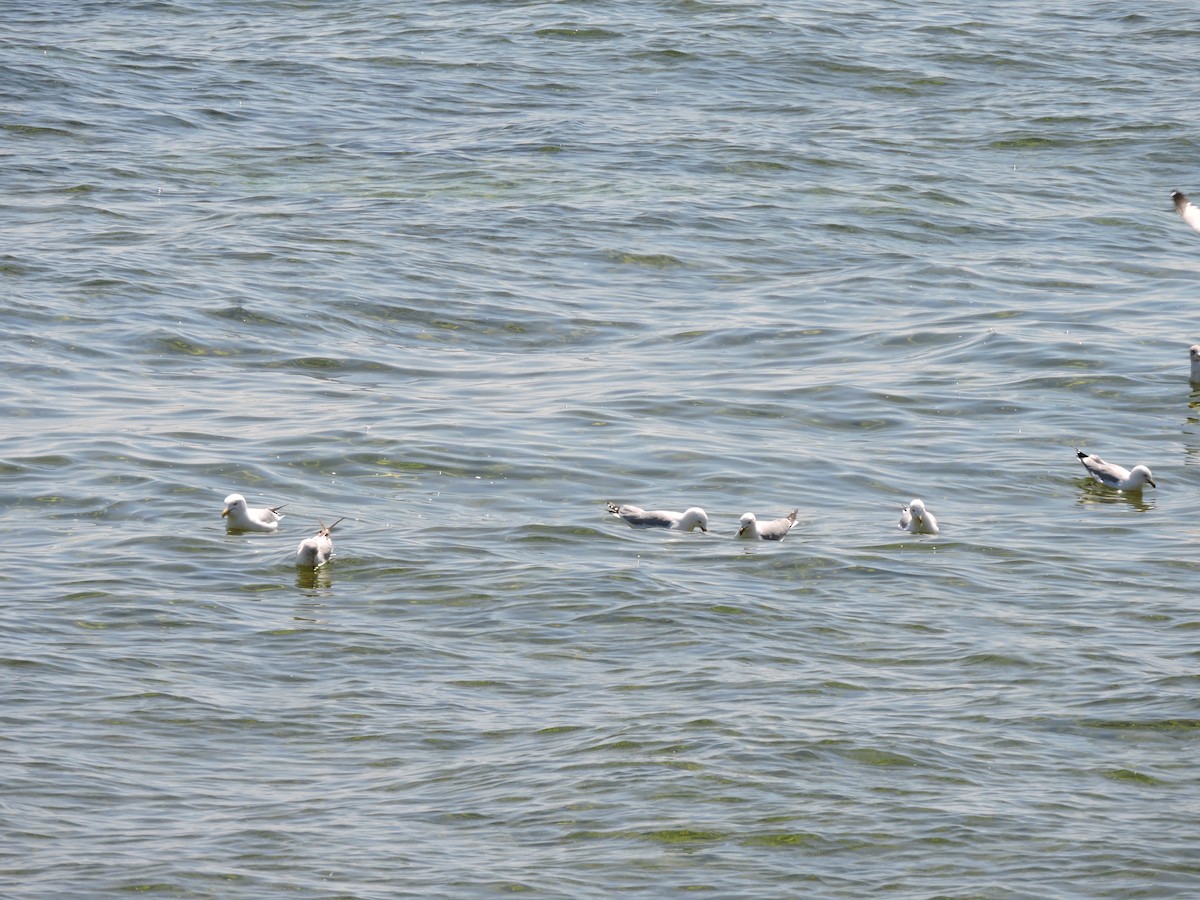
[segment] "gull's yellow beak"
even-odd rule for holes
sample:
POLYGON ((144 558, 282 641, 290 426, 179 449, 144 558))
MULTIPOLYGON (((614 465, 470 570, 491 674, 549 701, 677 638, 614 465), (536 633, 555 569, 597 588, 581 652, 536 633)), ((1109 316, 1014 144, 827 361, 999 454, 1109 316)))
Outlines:
POLYGON ((221 514, 222 517, 226 517, 230 512, 230 510, 227 506, 226 508, 224 508, 221 514))

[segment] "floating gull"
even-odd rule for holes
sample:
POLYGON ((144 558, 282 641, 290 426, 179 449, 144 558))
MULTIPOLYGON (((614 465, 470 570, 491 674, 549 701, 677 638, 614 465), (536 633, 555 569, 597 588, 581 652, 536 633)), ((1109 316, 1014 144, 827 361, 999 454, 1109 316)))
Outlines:
POLYGON ((1192 229, 1200 232, 1200 209, 1193 205, 1185 194, 1176 191, 1171 194, 1177 212, 1192 229))
POLYGON ((1189 350, 1191 370, 1190 375, 1190 381, 1193 383, 1200 383, 1200 344, 1190 346, 1189 350))
POLYGON ((798 510, 793 510, 789 515, 767 522, 758 522, 753 513, 746 513, 741 516, 739 529, 736 537, 748 540, 760 540, 781 541, 795 525, 797 521, 798 510))
POLYGON ((690 532, 698 527, 703 533, 708 531, 708 517, 704 510, 694 506, 681 513, 666 511, 647 511, 635 506, 609 503, 606 508, 613 515, 622 519, 632 527, 639 528, 664 528, 690 532))
POLYGON ((914 534, 939 534, 939 528, 935 517, 926 508, 922 500, 915 497, 908 506, 902 508, 902 513, 898 527, 914 534))
POLYGON ((278 512, 283 506, 271 508, 249 508, 244 497, 239 494, 232 494, 225 498, 225 507, 221 515, 228 518, 227 529, 231 531, 243 531, 272 532, 276 531, 281 517, 278 512))
POLYGON ((330 532, 345 518, 343 517, 327 527, 319 519, 320 529, 315 536, 302 540, 298 546, 295 561, 297 566, 319 568, 329 561, 333 553, 333 545, 330 532))
POLYGON ((1137 465, 1131 470, 1106 462, 1096 455, 1089 455, 1077 449, 1076 454, 1083 466, 1095 480, 1106 486, 1124 491, 1140 490, 1144 484, 1148 483, 1153 487, 1157 488, 1150 471, 1145 465, 1137 465))

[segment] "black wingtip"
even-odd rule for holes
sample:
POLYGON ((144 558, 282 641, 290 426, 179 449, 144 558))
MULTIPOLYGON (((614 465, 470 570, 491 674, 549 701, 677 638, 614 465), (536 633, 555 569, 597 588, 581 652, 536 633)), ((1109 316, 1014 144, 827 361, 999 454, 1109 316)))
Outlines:
POLYGON ((1076 448, 1076 453, 1077 457, 1081 460, 1087 458, 1087 454, 1080 450, 1076 448))

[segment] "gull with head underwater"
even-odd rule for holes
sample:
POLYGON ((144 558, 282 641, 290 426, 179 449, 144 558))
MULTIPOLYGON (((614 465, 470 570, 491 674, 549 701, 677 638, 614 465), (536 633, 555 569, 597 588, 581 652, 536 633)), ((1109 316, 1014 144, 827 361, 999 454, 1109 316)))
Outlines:
POLYGON ((1190 202, 1188 196, 1178 191, 1174 191, 1171 196, 1177 212, 1192 229, 1200 232, 1200 209, 1190 202))
POLYGON ((302 540, 298 546, 294 563, 299 567, 319 568, 327 563, 333 555, 333 544, 331 536, 332 530, 345 518, 343 517, 326 527, 323 521, 319 520, 320 529, 316 535, 302 540))

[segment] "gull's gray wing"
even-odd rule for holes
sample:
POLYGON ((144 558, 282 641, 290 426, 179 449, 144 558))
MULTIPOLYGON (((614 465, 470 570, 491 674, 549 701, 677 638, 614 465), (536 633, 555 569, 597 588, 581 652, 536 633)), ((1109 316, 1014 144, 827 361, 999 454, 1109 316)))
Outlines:
POLYGON ((679 515, 662 511, 645 511, 639 509, 635 512, 622 514, 622 518, 634 527, 653 527, 670 528, 679 522, 679 515))
POLYGON ((1121 467, 1107 462, 1093 454, 1089 456, 1077 450, 1077 454, 1084 467, 1095 479, 1109 487, 1116 487, 1129 477, 1129 472, 1121 467))
POLYGON ((788 516, 777 519, 767 523, 758 523, 759 534, 762 539, 780 541, 788 534, 797 521, 798 510, 793 510, 788 516))
POLYGON ((670 528, 678 522, 680 517, 678 514, 662 511, 647 511, 635 506, 627 505, 618 506, 610 502, 608 508, 611 513, 627 522, 631 527, 648 528, 658 527, 665 528, 670 528))

